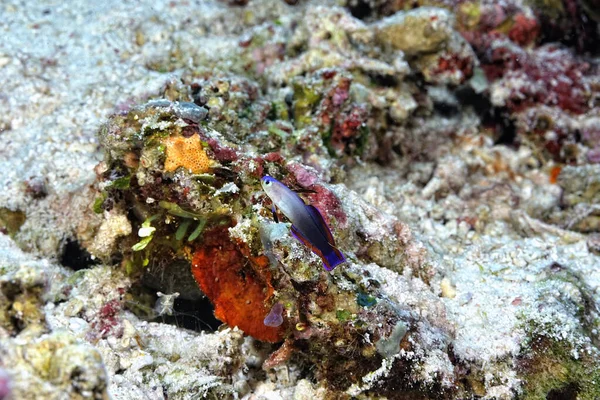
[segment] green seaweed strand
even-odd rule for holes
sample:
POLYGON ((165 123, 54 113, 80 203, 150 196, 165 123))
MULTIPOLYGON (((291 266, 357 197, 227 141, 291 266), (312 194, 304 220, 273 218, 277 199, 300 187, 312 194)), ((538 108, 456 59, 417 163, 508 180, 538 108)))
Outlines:
POLYGON ((201 219, 198 225, 188 238, 188 242, 191 242, 198 238, 199 236, 202 232, 206 224, 207 220, 205 219, 201 219))
POLYGON ((160 201, 159 204, 160 207, 166 209, 168 213, 179 217, 197 219, 201 218, 199 214, 187 211, 183 209, 178 205, 174 203, 165 201, 160 201))
POLYGON ((176 232, 175 237, 177 241, 178 241, 182 240, 186 233, 191 223, 191 220, 184 220, 186 221, 182 222, 176 232))

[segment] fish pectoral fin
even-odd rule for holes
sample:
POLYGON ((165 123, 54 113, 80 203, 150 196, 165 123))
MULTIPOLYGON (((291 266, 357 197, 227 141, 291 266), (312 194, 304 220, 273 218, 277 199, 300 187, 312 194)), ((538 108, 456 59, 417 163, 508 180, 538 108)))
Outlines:
POLYGON ((272 211, 274 219, 276 223, 279 223, 279 219, 277 215, 277 211, 275 207, 275 205, 272 205, 271 211, 272 211))
POLYGON ((311 216, 311 217, 323 235, 332 246, 335 247, 335 242, 332 234, 328 226, 319 210, 315 207, 311 205, 306 205, 306 208, 311 216))

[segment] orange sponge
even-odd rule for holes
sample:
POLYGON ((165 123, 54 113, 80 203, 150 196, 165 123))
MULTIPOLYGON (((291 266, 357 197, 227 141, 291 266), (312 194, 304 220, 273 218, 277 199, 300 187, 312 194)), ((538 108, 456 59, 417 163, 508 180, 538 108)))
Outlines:
POLYGON ((198 135, 194 135, 188 138, 180 136, 174 136, 164 139, 164 143, 166 147, 166 158, 164 167, 167 172, 172 172, 181 167, 185 168, 193 173, 204 173, 209 171, 211 165, 211 161, 202 146, 202 144, 198 135))
POLYGON ((194 252, 191 271, 200 288, 213 303, 216 317, 231 327, 237 326, 247 334, 259 340, 270 342, 277 342, 283 339, 283 326, 275 327, 266 326, 263 322, 270 310, 265 304, 272 295, 274 290, 270 283, 269 261, 265 256, 250 258, 245 258, 239 249, 239 245, 231 241, 229 237, 227 227, 218 227, 210 231, 204 233, 202 246, 194 252))

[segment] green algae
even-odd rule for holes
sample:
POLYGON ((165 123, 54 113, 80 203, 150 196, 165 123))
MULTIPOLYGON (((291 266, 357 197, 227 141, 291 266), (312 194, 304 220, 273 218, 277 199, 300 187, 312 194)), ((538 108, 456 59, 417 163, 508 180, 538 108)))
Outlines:
POLYGON ((188 238, 188 242, 191 242, 197 239, 200 235, 204 229, 205 226, 207 222, 207 219, 201 219, 197 226, 188 238))
POLYGON ((159 217, 159 214, 155 214, 145 220, 142 224, 138 234, 143 238, 139 242, 132 246, 132 250, 135 252, 141 251, 141 250, 145 249, 152 240, 157 229, 150 224, 159 217))
POLYGON ((330 157, 335 157, 336 153, 335 149, 332 145, 333 130, 333 126, 330 126, 328 129, 322 132, 321 137, 324 145, 330 157))
POLYGON ((458 7, 457 18, 460 25, 463 29, 471 31, 477 29, 481 18, 481 4, 474 2, 465 2, 458 7))
POLYGON ((312 115, 313 109, 321 99, 322 96, 318 87, 316 87, 308 83, 304 83, 298 80, 293 82, 294 98, 294 103, 293 107, 295 124, 297 128, 302 128, 311 124, 313 119, 312 115))
POLYGON ((106 187, 121 190, 125 190, 130 188, 131 182, 131 176, 125 176, 116 179, 110 182, 106 187))
POLYGON ((178 241, 182 240, 186 234, 191 222, 190 220, 186 220, 188 221, 183 221, 178 228, 175 234, 175 239, 178 241))
POLYGON ((198 219, 203 218, 200 214, 193 212, 185 210, 181 207, 175 203, 170 202, 166 201, 160 201, 159 206, 167 211, 170 215, 178 216, 183 218, 198 219))
POLYGON ((0 231, 5 230, 10 236, 14 236, 19 230, 26 220, 26 214, 19 210, 11 210, 7 208, 0 208, 0 231))
MULTIPOLYGON (((540 333, 546 330, 537 328, 531 328, 535 333, 530 333, 531 335, 526 343, 527 351, 519 357, 519 371, 524 383, 523 400, 544 400, 551 397, 556 398, 568 398, 567 393, 573 392, 577 399, 591 400, 600 398, 600 366, 598 350, 594 348, 589 351, 575 349, 572 344, 567 341, 560 341, 540 333)), ((554 327, 547 327, 548 331, 554 327)))
POLYGON ((97 214, 100 214, 104 212, 103 206, 108 196, 107 192, 102 192, 98 195, 97 195, 94 201, 92 206, 92 210, 97 214))
POLYGON ((350 311, 341 309, 338 309, 336 312, 336 318, 342 323, 350 320, 352 316, 352 314, 350 311))

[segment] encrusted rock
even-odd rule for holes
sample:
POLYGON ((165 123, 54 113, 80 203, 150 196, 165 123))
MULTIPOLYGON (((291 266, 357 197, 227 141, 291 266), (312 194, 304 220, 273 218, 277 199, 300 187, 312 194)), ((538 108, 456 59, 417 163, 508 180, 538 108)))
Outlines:
POLYGON ((393 47, 394 49, 403 51, 407 55, 412 56, 425 53, 432 53, 443 49, 451 37, 453 30, 452 26, 454 22, 452 14, 446 10, 437 8, 422 7, 417 9, 405 12, 399 12, 378 22, 374 27, 376 37, 380 43, 393 47))

